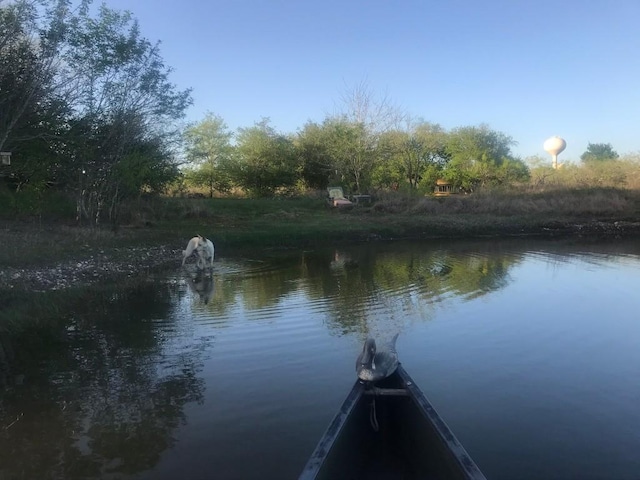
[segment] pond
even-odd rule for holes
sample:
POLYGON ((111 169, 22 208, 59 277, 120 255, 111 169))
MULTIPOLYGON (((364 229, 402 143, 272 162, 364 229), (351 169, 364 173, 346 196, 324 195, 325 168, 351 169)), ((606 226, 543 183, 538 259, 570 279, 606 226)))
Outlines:
POLYGON ((367 334, 386 339, 399 332, 397 346, 401 362, 489 479, 636 479, 640 470, 640 256, 640 242, 628 240, 511 240, 370 243, 365 245, 217 259, 212 277, 179 268, 138 282, 124 282, 89 297, 76 312, 59 312, 52 305, 52 321, 17 338, 0 337, 0 478, 236 479, 295 478, 354 382, 356 357, 367 334))

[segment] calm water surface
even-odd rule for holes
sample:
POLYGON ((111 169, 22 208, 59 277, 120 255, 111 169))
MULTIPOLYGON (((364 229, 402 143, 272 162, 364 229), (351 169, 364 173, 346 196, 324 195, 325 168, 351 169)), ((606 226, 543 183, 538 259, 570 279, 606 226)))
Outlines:
POLYGON ((16 337, 0 336, 0 479, 84 478, 159 479, 295 479, 355 379, 354 362, 367 333, 380 338, 399 332, 398 348, 401 361, 489 479, 640 479, 640 241, 488 241, 480 242, 386 243, 247 258, 219 258, 211 279, 177 269, 136 284, 119 284, 87 299, 77 311, 52 313, 53 324, 16 337))

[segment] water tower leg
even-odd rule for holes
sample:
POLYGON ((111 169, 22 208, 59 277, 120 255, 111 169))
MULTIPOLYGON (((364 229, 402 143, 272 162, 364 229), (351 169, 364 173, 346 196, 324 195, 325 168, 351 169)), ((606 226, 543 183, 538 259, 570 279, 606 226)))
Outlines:
POLYGON ((557 169, 557 155, 552 155, 552 167, 553 169, 557 169))

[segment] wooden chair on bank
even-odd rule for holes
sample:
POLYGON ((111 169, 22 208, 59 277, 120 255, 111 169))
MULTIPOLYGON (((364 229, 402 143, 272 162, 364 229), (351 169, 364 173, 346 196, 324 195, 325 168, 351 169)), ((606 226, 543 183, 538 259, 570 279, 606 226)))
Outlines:
POLYGON ((345 197, 342 187, 336 186, 327 188, 328 194, 327 203, 332 207, 349 207, 353 206, 353 202, 352 202, 345 197))

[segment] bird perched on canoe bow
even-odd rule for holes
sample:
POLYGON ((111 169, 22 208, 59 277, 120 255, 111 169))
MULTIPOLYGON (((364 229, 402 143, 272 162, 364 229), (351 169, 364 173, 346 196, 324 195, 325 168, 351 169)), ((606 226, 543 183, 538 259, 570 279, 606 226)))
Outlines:
POLYGON ((396 369, 398 365, 398 357, 395 345, 398 335, 397 333, 388 344, 377 350, 375 339, 370 337, 365 341, 362 351, 358 357, 356 363, 356 370, 359 380, 374 382, 384 379, 393 373, 396 369))

